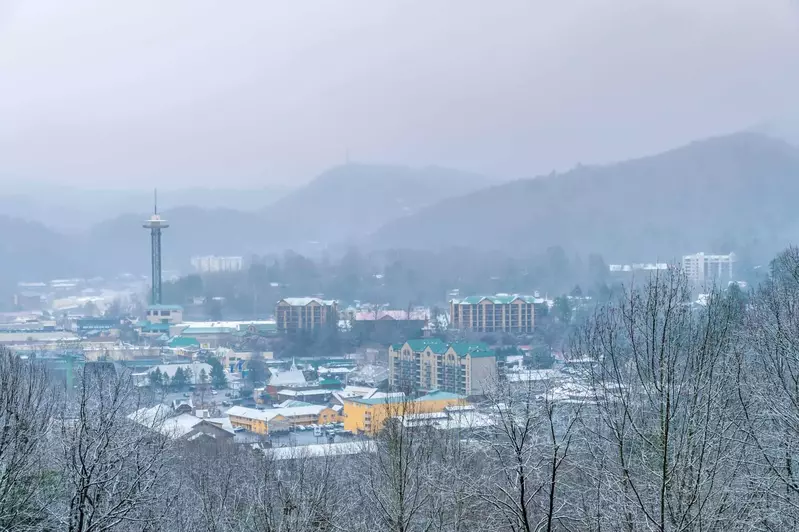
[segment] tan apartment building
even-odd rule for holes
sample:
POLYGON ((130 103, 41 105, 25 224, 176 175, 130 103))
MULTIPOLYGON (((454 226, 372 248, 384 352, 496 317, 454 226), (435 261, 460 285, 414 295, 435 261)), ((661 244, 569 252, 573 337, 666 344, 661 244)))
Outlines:
POLYGON ((494 296, 472 296, 462 299, 454 299, 450 301, 450 327, 459 330, 486 333, 500 332, 515 333, 529 333, 533 331, 535 320, 534 297, 521 295, 506 295, 502 294, 494 296))
POLYGON ((277 329, 279 333, 294 332, 302 330, 312 331, 337 326, 338 320, 337 303, 333 300, 324 300, 307 296, 306 298, 284 298, 277 303, 275 312, 277 329))
POLYGON ((340 420, 339 414, 332 408, 322 405, 303 406, 278 408, 263 410, 238 406, 231 407, 226 413, 233 427, 239 427, 258 434, 268 434, 272 432, 281 432, 289 430, 291 426, 334 423, 340 420))
POLYGON ((404 344, 395 344, 389 347, 389 382, 392 387, 397 389, 419 391, 431 391, 435 390, 468 396, 483 395, 485 386, 497 375, 496 354, 483 342, 470 343, 464 342, 448 344, 438 339, 407 340, 404 344))

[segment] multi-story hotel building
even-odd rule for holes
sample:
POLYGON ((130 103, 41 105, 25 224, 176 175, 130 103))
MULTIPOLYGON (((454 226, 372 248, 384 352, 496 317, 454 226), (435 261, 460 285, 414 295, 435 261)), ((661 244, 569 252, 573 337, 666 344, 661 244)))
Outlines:
POLYGON ((438 390, 467 396, 482 395, 486 384, 497 375, 496 355, 483 343, 456 343, 448 344, 438 339, 420 339, 392 345, 389 349, 389 384, 396 389, 415 391, 427 391, 438 390))
POLYGON ((703 284, 722 283, 725 285, 734 280, 733 275, 733 266, 736 261, 736 257, 734 253, 723 255, 706 254, 702 252, 694 254, 682 256, 682 269, 688 279, 697 284, 703 284))
POLYGON ((276 325, 278 332, 293 332, 301 330, 311 331, 338 326, 338 315, 336 301, 332 300, 324 300, 317 298, 308 297, 306 298, 286 298, 279 301, 276 306, 276 325))
POLYGON ((450 326, 455 329, 484 333, 498 332, 519 333, 529 333, 533 331, 535 322, 534 297, 521 295, 497 295, 495 296, 472 296, 461 299, 453 299, 450 303, 450 326))

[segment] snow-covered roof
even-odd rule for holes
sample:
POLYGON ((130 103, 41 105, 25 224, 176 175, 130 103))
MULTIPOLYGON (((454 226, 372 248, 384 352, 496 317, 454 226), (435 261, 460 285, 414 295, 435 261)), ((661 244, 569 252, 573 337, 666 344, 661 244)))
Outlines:
POLYGON ((285 298, 282 301, 292 306, 305 306, 311 303, 316 303, 325 306, 333 305, 337 302, 334 300, 324 300, 319 298, 311 297, 291 297, 285 298))
POLYGON ((238 406, 231 407, 224 413, 228 416, 232 416, 267 421, 267 422, 279 416, 287 418, 312 415, 318 415, 327 407, 322 405, 311 405, 307 406, 302 406, 282 408, 275 408, 263 410, 238 406))
POLYGON ((291 397, 304 396, 324 396, 330 394, 330 390, 320 389, 297 390, 291 389, 283 389, 278 391, 278 395, 282 395, 291 397))
POLYGON ((268 384, 274 387, 279 386, 302 385, 306 384, 307 382, 302 371, 297 369, 291 369, 286 371, 274 370, 268 384))
POLYGON ((299 459, 313 457, 341 456, 358 454, 366 452, 373 453, 376 449, 376 443, 370 440, 368 441, 357 441, 337 443, 315 444, 300 446, 289 446, 268 448, 264 450, 266 455, 277 460, 299 459))
POLYGON ((376 310, 374 311, 365 311, 357 312, 354 317, 356 321, 394 320, 399 321, 409 320, 422 321, 429 319, 430 312, 426 310, 412 310, 409 312, 405 310, 376 310))
POLYGON ((512 371, 507 372, 507 381, 511 383, 547 381, 563 376, 557 369, 539 369, 537 370, 526 370, 514 372, 512 371))

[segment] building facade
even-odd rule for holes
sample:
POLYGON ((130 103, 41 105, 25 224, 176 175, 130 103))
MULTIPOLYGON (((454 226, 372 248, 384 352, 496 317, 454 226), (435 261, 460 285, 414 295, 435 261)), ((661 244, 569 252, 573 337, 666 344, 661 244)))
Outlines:
POLYGON ((466 404, 465 396, 441 391, 435 391, 416 399, 411 399, 401 394, 390 394, 379 397, 361 398, 344 398, 343 417, 344 429, 353 433, 363 433, 369 435, 374 435, 382 428, 388 419, 430 413, 444 412, 447 407, 462 406, 466 404))
POLYGON ((233 427, 240 427, 257 434, 267 435, 271 432, 282 432, 290 429, 290 427, 299 425, 306 426, 313 424, 325 424, 339 421, 339 416, 337 412, 329 407, 321 405, 312 405, 262 410, 238 406, 231 407, 226 413, 233 427))
POLYGON ((690 281, 699 284, 707 285, 715 283, 721 283, 725 285, 734 280, 733 273, 733 266, 736 261, 736 257, 734 253, 723 255, 706 254, 702 252, 694 254, 682 256, 682 268, 684 273, 690 281))
POLYGON ((438 390, 468 396, 483 395, 485 386, 497 375, 496 354, 485 344, 480 342, 472 343, 465 342, 448 344, 438 339, 407 340, 404 344, 395 344, 389 347, 389 383, 392 388, 416 391, 427 391, 438 390))
POLYGON ((290 333, 300 331, 311 331, 338 326, 338 315, 336 301, 309 297, 307 298, 288 298, 280 300, 277 304, 275 312, 277 329, 279 333, 290 333))
POLYGON ((501 332, 514 333, 529 333, 533 331, 535 323, 534 297, 521 295, 500 295, 493 296, 472 296, 462 299, 453 299, 450 303, 450 327, 458 330, 485 333, 501 332))
POLYGON ((146 320, 153 324, 168 324, 170 325, 182 323, 183 319, 183 308, 178 305, 170 305, 157 304, 153 305, 149 305, 146 310, 146 320))
POLYGON ((191 263, 196 272, 200 273, 223 272, 228 272, 241 271, 243 268, 243 257, 239 256, 217 256, 211 255, 209 256, 196 256, 191 258, 191 263))

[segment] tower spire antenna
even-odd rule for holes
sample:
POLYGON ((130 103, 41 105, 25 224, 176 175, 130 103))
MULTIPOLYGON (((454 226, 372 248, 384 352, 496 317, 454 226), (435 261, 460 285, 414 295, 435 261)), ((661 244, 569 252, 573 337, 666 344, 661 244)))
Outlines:
POLYGON ((154 188, 154 214, 157 215, 158 213, 157 206, 157 188, 154 188))

